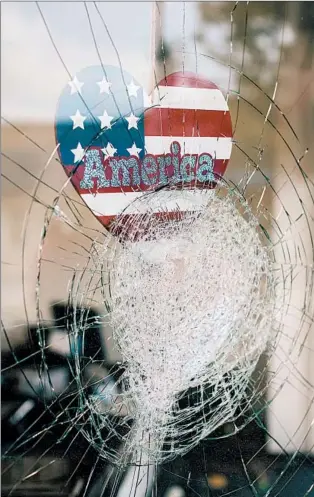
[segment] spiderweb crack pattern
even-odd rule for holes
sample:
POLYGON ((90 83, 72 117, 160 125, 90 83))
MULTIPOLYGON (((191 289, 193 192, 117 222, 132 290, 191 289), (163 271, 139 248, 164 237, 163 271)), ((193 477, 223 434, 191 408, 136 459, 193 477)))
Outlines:
MULTIPOLYGON (((268 248, 264 246, 258 233, 258 224, 246 203, 241 203, 239 195, 230 191, 224 196, 204 191, 206 202, 202 211, 178 214, 180 218, 161 222, 153 212, 156 207, 156 196, 162 210, 173 191, 163 191, 142 197, 137 211, 143 210, 143 203, 149 212, 132 216, 131 233, 118 252, 110 270, 111 288, 111 318, 115 338, 127 367, 128 385, 138 411, 135 417, 135 424, 140 427, 135 439, 130 438, 130 450, 136 446, 148 450, 153 460, 158 461, 190 448, 233 416, 245 393, 249 378, 274 331, 275 284, 268 248), (190 388, 198 388, 200 396, 198 403, 178 411, 178 402, 190 388), (200 417, 190 436, 190 419, 196 416, 200 417), (171 440, 168 451, 162 448, 167 434, 171 440), (218 393, 211 399, 205 396, 210 388, 218 393), (146 431, 150 435, 151 447, 143 435, 146 431), (237 203, 241 205, 244 215, 239 212, 237 203)), ((112 232, 118 229, 123 220, 117 219, 112 232)), ((193 196, 193 192, 181 192, 183 196, 193 196)))
MULTIPOLYGON (((305 467, 314 464, 302 445, 311 428, 307 423, 313 409, 313 381, 300 366, 299 359, 304 353, 313 354, 313 344, 308 339, 313 321, 313 185, 310 136, 308 150, 298 136, 303 126, 312 129, 312 124, 304 121, 310 101, 311 79, 307 72, 300 87, 299 70, 285 72, 284 36, 287 25, 286 16, 274 24, 275 14, 269 16, 279 49, 278 61, 271 60, 273 71, 261 63, 254 66, 258 74, 272 74, 271 85, 263 85, 250 70, 250 44, 255 41, 252 3, 228 3, 219 28, 228 30, 223 53, 216 53, 216 43, 201 48, 194 30, 194 48, 189 51, 187 42, 188 4, 179 6, 182 17, 182 45, 171 49, 181 71, 188 67, 192 56, 195 73, 224 67, 227 71, 223 86, 232 110, 234 126, 233 158, 226 174, 228 181, 213 193, 207 192, 200 211, 158 221, 150 212, 168 196, 175 197, 175 191, 150 192, 137 202, 139 213, 125 222, 127 211, 117 218, 113 229, 116 239, 103 231, 64 181, 55 182, 57 164, 40 135, 4 117, 8 129, 14 130, 15 150, 6 144, 3 178, 9 193, 18 191, 28 202, 20 204, 20 217, 26 217, 22 227, 22 270, 13 277, 16 262, 9 252, 4 255, 3 268, 10 270, 10 280, 16 279, 23 290, 26 321, 30 320, 28 310, 26 276, 28 265, 25 248, 33 240, 41 239, 37 260, 36 315, 35 334, 28 339, 36 347, 22 360, 14 348, 15 327, 9 332, 3 324, 12 360, 4 369, 5 378, 23 377, 20 385, 28 384, 31 400, 41 403, 42 411, 4 450, 4 478, 18 467, 9 491, 10 495, 39 476, 56 471, 70 459, 74 462, 60 489, 83 478, 83 496, 114 494, 119 491, 121 474, 130 462, 148 469, 179 454, 193 453, 193 445, 202 453, 200 440, 219 439, 219 448, 227 440, 238 440, 252 419, 256 421, 265 437, 259 449, 248 436, 244 448, 254 447, 247 458, 240 448, 238 460, 245 475, 245 483, 232 490, 223 490, 223 495, 256 495, 265 476, 273 471, 275 476, 263 496, 278 497, 305 467), (64 299, 67 317, 65 326, 56 322, 55 329, 66 330, 66 342, 71 351, 67 358, 69 373, 68 384, 59 386, 50 359, 49 323, 44 316, 49 283, 46 269, 52 267, 64 286, 64 299), (272 439, 263 415, 271 412, 279 393, 289 384, 309 405, 293 431, 286 434, 292 447, 273 439, 286 458, 281 466, 279 455, 263 459, 272 439), (100 325, 114 324, 114 340, 122 355, 114 367, 87 350, 96 321, 100 325), (34 161, 40 168, 36 174, 26 162, 34 147, 39 152, 34 161), (39 208, 44 214, 38 238, 32 230, 39 208), (259 357, 266 347, 267 351, 255 382, 252 374, 259 357), (281 88, 288 87, 289 105, 282 103, 281 88), (89 311, 96 306, 98 314, 92 323, 89 311), (82 434, 88 446, 75 443, 82 434), (25 154, 18 154, 25 142, 29 148, 25 154), (295 110, 301 105, 302 124, 295 110), (24 182, 25 177, 35 185, 34 189, 24 182), (31 362, 32 375, 24 364, 31 362), (179 314, 177 302, 186 312, 179 314), (292 438, 300 432, 297 443, 292 438)), ((105 4, 95 9, 91 5, 85 6, 86 22, 100 66, 104 63, 94 30, 97 20, 101 22, 120 63, 118 40, 110 34, 110 13, 105 14, 105 4)), ((49 8, 37 5, 47 39, 57 54, 67 76, 73 75, 65 63, 49 8)), ((163 77, 169 72, 168 46, 163 36, 162 5, 157 4, 157 25, 160 29, 161 62, 163 77)), ((194 492, 200 477, 191 475, 193 463, 188 468, 173 469, 187 492, 194 492)), ((142 495, 150 492, 148 470, 140 470, 132 478, 128 494, 133 496, 143 482, 142 495)), ((312 472, 299 493, 293 497, 312 496, 313 484, 312 472)), ((219 14, 210 4, 210 21, 214 34, 219 14)), ((205 448, 203 472, 214 465, 216 455, 205 462, 205 448)), ((155 485, 153 493, 159 493, 160 479, 152 472, 155 485)), ((267 59, 268 51, 256 46, 258 54, 267 59)), ((51 61, 51 74, 57 69, 51 61)))

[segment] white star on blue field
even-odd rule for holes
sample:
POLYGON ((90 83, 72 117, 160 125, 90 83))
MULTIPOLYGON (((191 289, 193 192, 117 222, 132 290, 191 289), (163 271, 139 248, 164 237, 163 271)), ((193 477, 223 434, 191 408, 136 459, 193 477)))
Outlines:
POLYGON ((142 86, 128 73, 115 66, 90 66, 80 71, 68 83, 62 92, 58 103, 55 124, 57 142, 60 143, 59 152, 62 164, 66 166, 78 165, 83 155, 82 151, 90 147, 98 147, 106 151, 109 156, 129 157, 135 150, 141 160, 145 154, 144 120, 145 100, 142 86))

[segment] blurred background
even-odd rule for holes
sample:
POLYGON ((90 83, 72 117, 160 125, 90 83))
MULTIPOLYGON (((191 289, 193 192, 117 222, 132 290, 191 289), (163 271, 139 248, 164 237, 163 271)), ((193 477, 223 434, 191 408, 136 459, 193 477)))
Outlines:
MULTIPOLYGON (((312 244, 314 205, 303 178, 295 169, 295 157, 300 160, 312 192, 314 177, 314 49, 314 2, 134 2, 100 3, 99 8, 106 23, 106 29, 93 3, 65 2, 9 2, 1 5, 2 43, 2 239, 2 362, 5 369, 2 375, 4 439, 4 449, 23 434, 40 415, 29 388, 36 383, 36 366, 32 357, 38 317, 36 300, 39 248, 47 209, 66 182, 64 171, 54 159, 46 166, 55 147, 54 116, 60 92, 74 74, 86 66, 100 64, 90 26, 91 22, 99 51, 106 64, 117 65, 118 55, 124 69, 140 81, 148 92, 167 74, 184 69, 202 74, 219 86, 227 97, 231 112, 236 142, 228 169, 228 179, 238 183, 249 170, 248 158, 256 163, 277 190, 292 219, 297 219, 300 199, 312 220, 312 225, 303 239, 305 260, 299 261, 298 288, 293 297, 296 309, 301 309, 307 275, 314 270, 312 244), (22 361, 25 366, 22 379, 15 376, 13 364, 22 361), (292 184, 282 179, 282 166, 293 180, 292 184), (16 390, 23 393, 13 399, 16 390)), ((307 295, 311 312, 294 338, 293 314, 268 366, 273 371, 280 368, 280 377, 269 384, 263 400, 265 406, 272 397, 272 391, 282 385, 257 423, 252 423, 238 436, 206 444, 183 460, 173 462, 159 478, 160 494, 170 492, 170 481, 177 494, 235 495, 314 496, 313 456, 314 452, 314 331, 313 327, 314 295, 307 295), (245 468, 252 472, 249 483, 245 468)), ((84 255, 76 247, 85 243, 81 236, 56 216, 44 244, 40 294, 40 315, 49 333, 51 367, 55 370, 54 388, 61 390, 67 384, 69 347, 59 338, 67 328, 69 318, 67 306, 71 270, 84 262, 84 255)), ((90 449, 80 444, 64 457, 64 448, 50 455, 41 444, 33 454, 22 445, 16 465, 11 456, 4 458, 3 495, 55 495, 84 495, 87 479, 98 457, 93 454, 82 470, 77 471, 83 452, 90 449)), ((100 357, 108 371, 120 358, 112 344, 110 327, 96 320, 105 310, 97 305, 88 313, 93 331, 89 354, 101 350, 100 357)), ((248 187, 256 198, 263 195, 263 202, 274 216, 280 216, 279 206, 261 175, 256 174, 248 187)), ((85 225, 90 229, 100 229, 93 215, 85 208, 71 185, 67 185, 64 192, 75 202, 85 225)), ((103 491, 95 479, 94 495, 101 495, 103 491)))

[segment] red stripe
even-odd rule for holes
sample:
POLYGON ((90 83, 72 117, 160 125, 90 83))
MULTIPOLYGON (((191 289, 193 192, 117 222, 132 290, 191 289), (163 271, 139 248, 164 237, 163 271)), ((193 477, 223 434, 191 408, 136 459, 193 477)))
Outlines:
MULTIPOLYGON (((150 190, 154 190, 157 186, 148 186, 144 184, 132 187, 130 186, 97 188, 96 179, 94 179, 94 187, 90 189, 84 189, 80 187, 80 183, 83 178, 85 165, 77 166, 65 166, 64 169, 69 177, 72 172, 76 168, 75 172, 71 178, 71 181, 77 191, 80 195, 83 194, 112 193, 131 192, 138 192, 150 190)), ((214 173, 219 176, 223 176, 229 161, 226 159, 215 159, 214 162, 214 173)), ((200 183, 200 188, 204 187, 204 183, 200 183)), ((186 184, 183 186, 187 187, 190 185, 186 184)))
MULTIPOLYGON (((122 235, 121 239, 122 238, 126 239, 128 234, 132 234, 132 230, 137 229, 140 227, 142 228, 138 234, 137 239, 138 241, 140 236, 145 234, 145 230, 143 229, 145 226, 145 221, 150 225, 149 218, 136 214, 127 214, 125 215, 121 214, 119 221, 119 226, 112 224, 116 216, 96 216, 97 218, 102 224, 116 235, 122 235), (141 225, 135 224, 136 221, 141 221, 141 225)), ((192 211, 172 211, 166 212, 153 213, 153 217, 165 222, 173 220, 180 220, 184 218, 187 214, 191 214, 192 211)))
POLYGON ((223 111, 185 109, 165 108, 151 108, 146 111, 144 123, 145 129, 145 136, 166 136, 207 137, 232 137, 232 125, 230 113, 223 111))
POLYGON ((197 75, 191 72, 177 72, 168 76, 159 82, 158 86, 170 86, 198 88, 215 89, 219 89, 216 85, 201 75, 197 75))
MULTIPOLYGON (((143 216, 134 214, 129 214, 123 215, 123 213, 120 217, 121 224, 119 227, 115 226, 116 227, 112 226, 116 234, 120 233, 127 230, 130 232, 132 229, 133 224, 137 219, 143 221, 143 216), (130 225, 128 228, 128 224, 130 225)), ((167 221, 175 219, 182 219, 182 213, 177 211, 173 211, 175 212, 170 212, 154 213, 153 216, 167 221)), ((110 226, 114 220, 116 216, 113 215, 109 216, 96 216, 99 221, 106 227, 110 230, 110 226)))
POLYGON ((114 220, 115 216, 96 216, 99 221, 106 227, 108 228, 111 222, 114 220))

